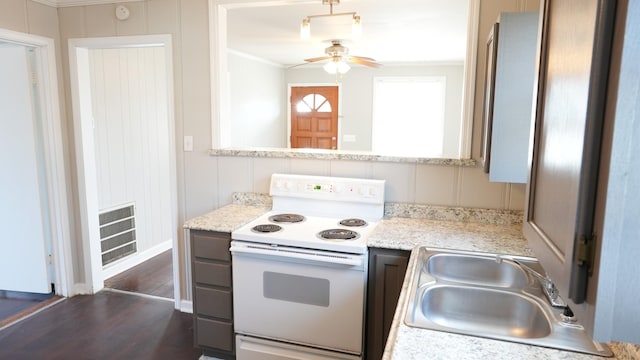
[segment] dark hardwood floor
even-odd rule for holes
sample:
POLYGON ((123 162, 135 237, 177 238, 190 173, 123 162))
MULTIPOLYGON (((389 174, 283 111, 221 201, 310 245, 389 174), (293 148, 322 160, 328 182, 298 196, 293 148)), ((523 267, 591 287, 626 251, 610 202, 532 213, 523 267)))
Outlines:
POLYGON ((63 300, 36 314, 0 331, 0 359, 173 359, 198 359, 202 352, 193 346, 193 320, 191 314, 183 313, 173 309, 174 302, 108 290, 104 290, 94 295, 86 296, 77 296, 63 300))
POLYGON ((174 297, 174 291, 172 265, 172 250, 168 250, 124 272, 105 280, 105 287, 108 288, 138 293, 173 299, 174 297))
POLYGON ((0 328, 21 318, 61 298, 52 294, 36 294, 12 292, 0 290, 0 328))
POLYGON ((105 281, 105 290, 93 295, 77 296, 62 300, 22 320, 0 330, 0 359, 128 359, 198 359, 203 352, 193 347, 193 315, 174 310, 173 294, 172 255, 170 250, 105 281), (151 295, 156 297, 141 296, 140 294, 151 295))

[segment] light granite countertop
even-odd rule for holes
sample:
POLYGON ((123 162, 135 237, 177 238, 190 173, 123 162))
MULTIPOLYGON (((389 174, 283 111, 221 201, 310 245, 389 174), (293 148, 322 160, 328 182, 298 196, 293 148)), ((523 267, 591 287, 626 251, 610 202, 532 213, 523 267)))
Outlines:
MULTIPOLYGON (((476 209, 425 207, 413 205, 389 204, 385 211, 385 218, 380 221, 368 240, 369 247, 417 251, 417 246, 529 256, 533 254, 522 234, 522 223, 516 220, 519 214, 497 214, 490 211, 484 213, 476 209), (503 215, 511 216, 510 221, 502 222, 503 215), (454 221, 470 219, 474 221, 454 221)), ((408 285, 411 274, 416 267, 416 257, 412 254, 382 360, 435 359, 600 359, 605 358, 570 352, 509 342, 410 327, 404 324, 406 302, 409 295, 408 285)), ((185 229, 229 232, 259 216, 270 209, 270 198, 262 195, 255 197, 242 194, 234 194, 234 203, 189 220, 184 225, 185 229)), ((637 347, 624 344, 613 343, 609 345, 618 359, 637 359, 637 347)))
POLYGON ((186 221, 183 227, 192 230, 200 230, 224 232, 230 233, 237 228, 245 224, 269 210, 268 207, 257 205, 250 205, 230 204, 217 209, 198 217, 186 221))

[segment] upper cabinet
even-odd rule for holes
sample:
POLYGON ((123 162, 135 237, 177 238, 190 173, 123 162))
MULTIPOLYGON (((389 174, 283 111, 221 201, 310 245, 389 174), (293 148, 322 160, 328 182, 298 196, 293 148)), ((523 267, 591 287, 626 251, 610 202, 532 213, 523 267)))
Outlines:
POLYGON ((640 253, 637 202, 630 203, 639 198, 637 186, 621 180, 636 172, 638 162, 628 150, 639 141, 631 133, 638 135, 638 82, 637 59, 624 61, 628 53, 638 55, 638 45, 631 40, 639 31, 637 27, 629 26, 627 8, 638 16, 639 6, 626 0, 545 0, 540 34, 540 51, 537 80, 537 100, 533 138, 533 152, 525 211, 524 233, 532 249, 581 323, 592 332, 595 340, 607 342, 613 340, 640 343, 637 327, 640 320, 636 307, 640 291, 640 282, 637 278, 637 257, 640 253), (635 217, 623 209, 634 209, 635 217))
POLYGON ((502 13, 489 35, 487 42, 485 82, 485 95, 483 107, 483 135, 482 158, 484 170, 489 173, 489 180, 495 182, 527 183, 529 147, 536 62, 537 40, 539 17, 537 12, 526 12, 524 13, 502 13))

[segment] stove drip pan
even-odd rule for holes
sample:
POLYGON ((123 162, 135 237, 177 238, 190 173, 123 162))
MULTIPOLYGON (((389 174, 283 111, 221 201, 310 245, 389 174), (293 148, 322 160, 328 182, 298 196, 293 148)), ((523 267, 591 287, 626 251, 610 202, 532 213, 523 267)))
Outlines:
POLYGON ((305 220, 305 216, 298 214, 284 213, 286 214, 279 214, 273 215, 268 218, 269 221, 279 223, 294 223, 301 222, 305 220))
POLYGON ((260 224, 251 228, 251 231, 258 233, 271 233, 276 232, 282 230, 282 227, 278 225, 274 224, 260 224))
POLYGON ((356 218, 347 218, 349 219, 344 219, 339 222, 340 225, 351 227, 362 227, 368 225, 366 221, 362 219, 356 218))
POLYGON ((318 237, 322 239, 329 240, 353 240, 358 239, 360 235, 356 232, 351 230, 345 229, 327 229, 329 230, 324 230, 318 233, 318 237))

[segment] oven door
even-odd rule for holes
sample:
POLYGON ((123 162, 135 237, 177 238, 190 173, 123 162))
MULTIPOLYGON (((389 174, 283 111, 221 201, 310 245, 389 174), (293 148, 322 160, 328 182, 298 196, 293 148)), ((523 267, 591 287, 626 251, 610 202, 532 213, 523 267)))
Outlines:
POLYGON ((233 257, 234 326, 236 333, 284 341, 359 355, 363 347, 364 304, 367 273, 367 256, 282 247, 236 241, 232 241, 231 250, 233 257))

